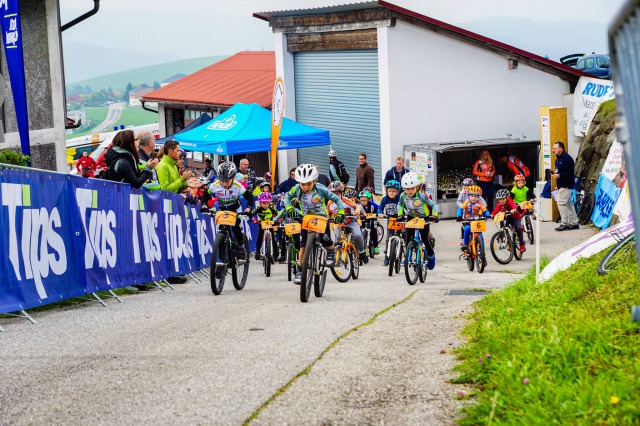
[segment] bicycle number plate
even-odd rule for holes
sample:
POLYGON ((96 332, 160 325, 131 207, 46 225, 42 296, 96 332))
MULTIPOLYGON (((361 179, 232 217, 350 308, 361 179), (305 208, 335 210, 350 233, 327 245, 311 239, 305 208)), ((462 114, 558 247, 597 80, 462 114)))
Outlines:
POLYGON ((402 223, 398 223, 397 220, 398 219, 390 218, 388 224, 389 229, 396 231, 399 231, 403 229, 404 228, 404 224, 402 223))
POLYGON ((362 226, 362 222, 360 217, 358 217, 357 220, 358 225, 361 226, 362 226))
POLYGON ((272 221, 261 221, 260 224, 262 229, 272 229, 274 226, 272 221))
MULTIPOLYGON (((505 217, 505 213, 503 212, 498 212, 494 217, 493 221, 496 223, 503 221, 505 217)), ((478 220, 477 222, 479 222, 478 220)))
POLYGON ((471 231, 474 232, 486 232, 486 222, 484 221, 473 221, 470 223, 471 231))
POLYGON ((519 204, 520 208, 523 209, 533 209, 533 206, 531 202, 530 201, 526 201, 519 204))
POLYGON ((376 217, 376 213, 367 213, 366 215, 366 219, 375 219, 376 217))
POLYGON ((299 234, 301 231, 301 225, 298 223, 288 223, 286 224, 285 225, 285 231, 286 235, 290 235, 299 234))
POLYGON ((420 229, 424 228, 425 224, 425 223, 424 219, 416 217, 411 219, 406 222, 405 227, 411 229, 420 229))
POLYGON ((215 219, 215 223, 219 225, 225 225, 234 226, 236 223, 237 215, 235 212, 229 211, 220 211, 216 213, 215 219))
POLYGON ((327 225, 328 218, 326 217, 314 215, 307 215, 303 217, 302 225, 302 229, 313 232, 320 233, 324 233, 327 225))

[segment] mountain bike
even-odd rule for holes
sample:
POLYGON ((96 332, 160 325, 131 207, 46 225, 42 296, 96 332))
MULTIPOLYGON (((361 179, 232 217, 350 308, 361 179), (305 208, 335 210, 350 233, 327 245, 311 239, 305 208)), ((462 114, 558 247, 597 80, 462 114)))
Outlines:
POLYGON ((522 257, 522 252, 519 251, 520 243, 516 231, 512 225, 507 223, 505 219, 511 214, 501 212, 494 217, 494 221, 499 227, 498 231, 492 236, 490 244, 490 250, 495 260, 501 264, 508 264, 514 257, 519 261, 522 257))
POLYGON ((275 263, 272 252, 273 248, 273 235, 272 230, 277 228, 277 226, 274 226, 273 221, 260 221, 260 225, 264 233, 262 245, 260 249, 260 253, 262 258, 263 266, 266 277, 270 277, 271 271, 271 266, 275 263))
POLYGON ((594 206, 595 195, 591 191, 591 187, 598 181, 594 178, 580 178, 578 183, 573 191, 573 202, 579 224, 583 225, 589 222, 594 206), (584 184, 588 179, 588 185, 584 184))
POLYGON ((602 259, 598 265, 597 270, 599 275, 604 275, 614 269, 627 258, 636 256, 636 252, 635 248, 636 244, 636 240, 635 231, 633 231, 625 236, 621 233, 613 234, 614 238, 616 238, 617 242, 602 259))
POLYGON ((532 217, 534 217, 534 210, 533 203, 536 200, 526 201, 527 202, 520 203, 519 207, 523 210, 523 216, 522 221, 523 231, 527 236, 530 244, 534 244, 535 241, 533 224, 532 223, 532 217))
POLYGON ((470 224, 471 236, 468 248, 460 255, 459 259, 465 257, 469 271, 473 271, 475 266, 477 266, 477 271, 482 274, 487 264, 483 232, 486 232, 486 217, 471 217, 464 221, 463 224, 468 223, 470 224))
POLYGON ((323 216, 311 215, 305 215, 302 220, 302 229, 307 230, 307 238, 301 266, 300 300, 304 303, 308 302, 312 285, 314 289, 314 293, 316 297, 322 297, 325 286, 327 273, 325 269, 326 252, 320 243, 319 234, 324 234, 328 218, 323 216))
MULTIPOLYGON (((415 285, 418 279, 423 284, 426 280, 428 270, 427 265, 427 254, 425 244, 421 239, 419 230, 423 229, 426 223, 424 219, 417 217, 405 220, 405 229, 415 229, 414 238, 407 243, 405 258, 405 277, 409 285, 415 285)), ((435 221, 435 218, 429 216, 428 221, 435 221)), ((431 244, 429 240, 427 244, 431 244)))
MULTIPOLYGON (((374 213, 367 213, 363 222, 362 230, 365 246, 365 250, 367 250, 369 257, 372 258, 375 256, 375 250, 376 248, 373 241, 373 238, 371 238, 371 231, 370 227, 371 221, 374 221, 374 228, 379 237, 380 233, 377 228, 378 226, 382 227, 376 220, 377 215, 374 213)), ((380 240, 378 238, 378 243, 380 240)))
MULTIPOLYGON (((351 277, 355 280, 359 278, 359 267, 361 263, 360 257, 355 244, 352 239, 352 234, 349 228, 345 228, 345 223, 333 224, 333 229, 338 228, 340 229, 340 236, 339 240, 336 244, 336 260, 331 270, 332 273, 338 282, 347 282, 351 277)), ((346 216, 346 218, 356 218, 353 216, 346 216)))
POLYGON ((401 267, 401 262, 404 257, 405 249, 406 232, 404 229, 404 222, 398 222, 398 218, 389 218, 388 227, 393 234, 389 239, 387 247, 387 256, 389 261, 388 270, 388 275, 393 277, 394 270, 396 274, 400 273, 401 267))
MULTIPOLYGON (((245 259, 239 260, 236 255, 237 249, 231 228, 235 225, 239 215, 249 216, 249 213, 238 213, 231 211, 218 211, 215 215, 215 222, 218 227, 218 229, 213 247, 212 255, 210 279, 212 292, 216 295, 220 294, 224 286, 226 278, 230 272, 234 287, 238 290, 242 290, 245 286, 249 270, 249 245, 246 236, 242 234, 242 243, 245 249, 245 259)), ((210 216, 214 213, 208 213, 210 216)))
POLYGON ((298 268, 299 249, 296 249, 295 236, 300 234, 301 230, 301 224, 296 221, 291 221, 283 225, 286 241, 286 252, 287 274, 288 281, 291 281, 298 268))

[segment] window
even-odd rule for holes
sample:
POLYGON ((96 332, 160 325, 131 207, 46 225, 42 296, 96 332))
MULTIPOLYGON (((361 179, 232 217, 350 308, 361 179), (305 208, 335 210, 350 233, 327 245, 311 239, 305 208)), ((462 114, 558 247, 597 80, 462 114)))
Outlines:
POLYGON ((578 61, 576 67, 579 70, 583 70, 585 69, 584 64, 585 66, 585 61, 586 60, 582 59, 578 61))
POLYGON ((594 62, 595 62, 593 57, 589 58, 588 57, 585 61, 585 69, 589 70, 594 68, 594 62))
POLYGON ((610 67, 609 65, 609 61, 606 58, 602 57, 597 57, 596 59, 596 63, 599 69, 600 68, 604 68, 606 69, 610 67))

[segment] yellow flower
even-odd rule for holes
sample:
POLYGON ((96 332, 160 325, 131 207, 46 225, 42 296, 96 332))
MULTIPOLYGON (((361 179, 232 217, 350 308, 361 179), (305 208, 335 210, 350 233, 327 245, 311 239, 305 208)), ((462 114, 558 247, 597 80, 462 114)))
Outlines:
POLYGON ((620 398, 616 396, 611 396, 610 401, 613 404, 617 404, 620 400, 620 398))

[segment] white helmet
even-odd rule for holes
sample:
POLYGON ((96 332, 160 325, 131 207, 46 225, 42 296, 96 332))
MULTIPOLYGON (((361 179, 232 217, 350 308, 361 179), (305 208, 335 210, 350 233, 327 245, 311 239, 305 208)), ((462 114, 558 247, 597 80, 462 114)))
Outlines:
POLYGON ((401 185, 403 189, 412 188, 419 186, 422 182, 421 182, 417 173, 413 172, 407 172, 402 178, 401 185))
POLYGON ((299 183, 307 183, 317 179, 318 177, 318 170, 315 165, 311 164, 301 164, 296 168, 295 173, 295 180, 299 183))
POLYGON ((335 150, 330 150, 329 152, 329 156, 330 158, 335 157, 337 157, 337 154, 335 150))

